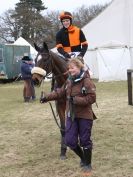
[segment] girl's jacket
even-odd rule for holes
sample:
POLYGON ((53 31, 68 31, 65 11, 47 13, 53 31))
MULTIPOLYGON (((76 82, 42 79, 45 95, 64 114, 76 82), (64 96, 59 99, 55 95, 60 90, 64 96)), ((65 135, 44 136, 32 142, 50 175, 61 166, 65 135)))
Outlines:
POLYGON ((66 99, 66 116, 69 116, 70 114, 70 101, 73 106, 74 109, 73 110, 76 118, 95 119, 94 114, 92 108, 92 104, 96 102, 96 88, 93 82, 85 71, 82 71, 78 77, 77 78, 73 78, 69 77, 64 85, 60 88, 46 95, 45 94, 47 101, 62 99, 66 99))

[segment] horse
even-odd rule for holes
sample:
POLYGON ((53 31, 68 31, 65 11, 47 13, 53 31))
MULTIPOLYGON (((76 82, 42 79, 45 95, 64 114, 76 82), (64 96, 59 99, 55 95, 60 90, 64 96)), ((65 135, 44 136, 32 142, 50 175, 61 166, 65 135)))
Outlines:
MULTIPOLYGON (((56 85, 57 89, 58 88, 62 87, 66 80, 68 76, 69 75, 63 73, 67 73, 67 62, 60 56, 50 50, 45 42, 43 42, 43 47, 41 47, 37 46, 34 42, 34 46, 36 50, 38 53, 35 60, 35 67, 38 67, 45 70, 46 71, 46 75, 45 77, 49 76, 51 74, 53 75, 56 85)), ((65 117, 66 103, 65 99, 60 99, 55 102, 56 104, 56 109, 59 117, 60 123, 61 142, 60 153, 60 158, 62 159, 66 159, 66 154, 67 148, 65 144, 64 137, 65 139, 65 117)), ((34 82, 35 80, 37 84, 40 84, 42 82, 43 78, 43 76, 39 74, 35 73, 33 73, 32 78, 34 82)))

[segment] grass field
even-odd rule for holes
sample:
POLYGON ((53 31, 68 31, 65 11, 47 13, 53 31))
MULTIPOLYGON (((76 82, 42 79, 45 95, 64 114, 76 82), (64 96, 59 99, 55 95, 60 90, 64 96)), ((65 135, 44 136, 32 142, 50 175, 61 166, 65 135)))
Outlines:
MULTIPOLYGON (((23 83, 19 81, 18 83, 0 84, 0 177, 83 177, 79 165, 79 160, 72 151, 68 149, 67 154, 67 160, 63 161, 59 159, 60 147, 60 132, 54 120, 50 109, 49 104, 39 104, 39 98, 41 89, 36 87, 37 100, 33 103, 23 103, 22 93, 23 83)), ((93 170, 92 177, 133 177, 133 106, 128 106, 127 93, 127 82, 110 82, 108 83, 96 83, 97 91, 97 97, 98 109, 95 104, 93 108, 98 118, 94 123, 92 139, 94 144, 93 153, 93 170)), ((49 91, 50 84, 46 83, 45 89, 49 91)))

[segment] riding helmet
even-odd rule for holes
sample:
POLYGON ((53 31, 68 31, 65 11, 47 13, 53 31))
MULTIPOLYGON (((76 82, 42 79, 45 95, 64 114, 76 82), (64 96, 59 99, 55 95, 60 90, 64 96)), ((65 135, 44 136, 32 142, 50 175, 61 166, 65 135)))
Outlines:
POLYGON ((70 19, 70 20, 72 24, 72 18, 73 18, 71 13, 66 11, 62 12, 61 11, 59 18, 62 23, 63 18, 64 19, 70 19))

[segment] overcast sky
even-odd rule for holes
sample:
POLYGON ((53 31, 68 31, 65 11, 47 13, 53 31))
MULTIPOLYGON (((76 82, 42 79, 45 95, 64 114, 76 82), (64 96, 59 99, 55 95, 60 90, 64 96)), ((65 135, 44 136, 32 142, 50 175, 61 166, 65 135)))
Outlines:
MULTIPOLYGON (((71 12, 75 10, 74 9, 81 7, 82 5, 91 6, 89 5, 99 4, 103 4, 111 2, 111 0, 42 0, 42 1, 47 8, 48 6, 48 10, 57 10, 61 11, 62 10, 66 10, 71 12)), ((15 5, 15 4, 19 2, 19 0, 2 0, 2 4, 0 6, 0 14, 4 13, 4 12, 10 8, 14 9, 15 5)))

